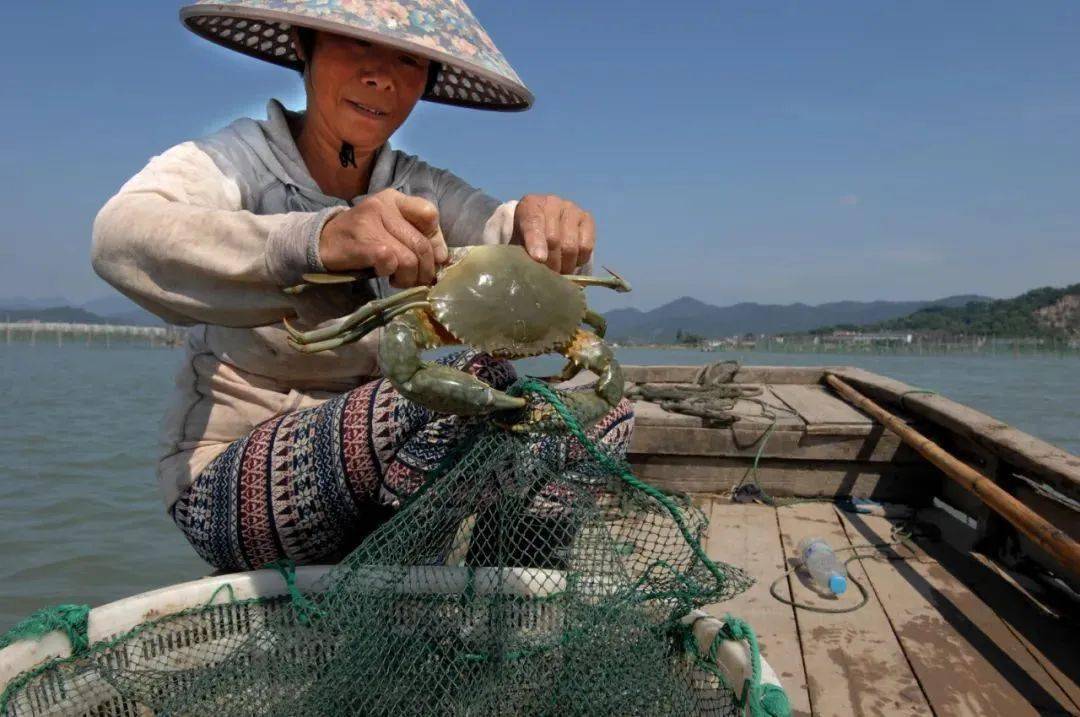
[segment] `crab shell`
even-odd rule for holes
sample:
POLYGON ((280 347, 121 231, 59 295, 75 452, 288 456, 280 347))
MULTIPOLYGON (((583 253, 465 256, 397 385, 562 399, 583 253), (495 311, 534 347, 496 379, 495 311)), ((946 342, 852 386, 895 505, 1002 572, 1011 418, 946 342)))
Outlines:
POLYGON ((528 357, 559 350, 570 344, 578 330, 587 309, 583 290, 554 271, 530 258, 522 247, 503 245, 470 247, 460 260, 445 269, 427 296, 434 317, 457 341, 493 355, 509 358, 528 357))

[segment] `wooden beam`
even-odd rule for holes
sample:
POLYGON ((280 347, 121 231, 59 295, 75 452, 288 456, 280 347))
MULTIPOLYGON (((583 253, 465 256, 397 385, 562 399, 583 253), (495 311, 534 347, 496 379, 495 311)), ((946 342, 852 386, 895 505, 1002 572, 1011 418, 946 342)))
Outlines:
POLYGON ((778 458, 794 460, 819 460, 894 463, 923 462, 892 433, 880 429, 872 435, 843 436, 815 434, 809 435, 794 431, 774 430, 761 444, 768 427, 742 428, 738 423, 729 428, 698 428, 682 426, 670 427, 636 423, 630 451, 639 454, 742 457, 752 459, 760 449, 762 458, 778 458))
POLYGON ((838 377, 830 375, 825 378, 830 386, 852 403, 868 413, 891 430, 949 477, 980 498, 988 507, 1006 520, 1015 528, 1052 555, 1068 570, 1075 575, 1080 575, 1080 544, 988 478, 943 450, 937 445, 861 394, 838 377))
MULTIPOLYGON (((834 497, 843 496, 868 497, 883 501, 921 503, 937 488, 939 477, 928 466, 838 461, 804 461, 764 459, 758 465, 757 481, 765 491, 776 497, 834 497)), ((727 493, 747 479, 751 464, 748 459, 711 456, 672 456, 632 453, 629 458, 636 476, 663 490, 674 492, 701 493, 727 493)))
MULTIPOLYGON (((827 370, 838 369, 842 367, 749 366, 741 366, 735 375, 733 383, 806 384, 819 384, 827 370)), ((696 383, 704 365, 623 365, 623 369, 625 380, 636 383, 696 383)))
POLYGON ((872 399, 896 405, 901 403, 906 411, 922 417, 991 451, 1029 477, 1043 480, 1073 499, 1080 500, 1080 458, 1012 427, 992 417, 936 394, 911 393, 915 388, 907 384, 856 368, 842 368, 830 371, 872 399))

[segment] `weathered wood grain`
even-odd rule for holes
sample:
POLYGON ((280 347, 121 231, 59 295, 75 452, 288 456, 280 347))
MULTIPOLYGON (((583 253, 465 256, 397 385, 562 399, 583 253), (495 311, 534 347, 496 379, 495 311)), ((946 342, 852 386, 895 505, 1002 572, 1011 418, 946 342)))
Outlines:
POLYGON ((1080 628, 1066 611, 1051 609, 1017 581, 1016 577, 989 558, 979 553, 969 553, 964 556, 971 559, 948 567, 949 571, 975 592, 1002 620, 1068 696, 1076 706, 1074 714, 1080 714, 1080 649, 1080 628))
MULTIPOLYGON (((739 368, 734 377, 735 383, 814 384, 820 383, 825 372, 834 367, 756 366, 744 366, 739 368)), ((695 383, 704 366, 696 365, 623 365, 623 370, 626 380, 636 383, 695 383)))
MULTIPOLYGON (((714 559, 735 565, 748 571, 758 581, 745 592, 728 601, 705 607, 706 611, 720 619, 728 613, 748 621, 757 634, 763 655, 778 675, 791 703, 795 715, 811 715, 803 659, 793 609, 771 597, 768 591, 770 582, 785 569, 784 553, 780 540, 775 510, 767 506, 734 504, 718 500, 711 502, 710 524, 706 552, 714 559)), ((782 592, 790 599, 786 582, 782 592)))
POLYGON ((991 478, 955 457, 935 442, 903 423, 892 414, 836 376, 831 375, 826 378, 830 386, 897 434, 909 445, 949 477, 977 496, 998 515, 1008 521, 1011 526, 1054 556, 1065 570, 1080 577, 1080 544, 1063 530, 1047 520, 1011 494, 991 478))
MULTIPOLYGON (((871 592, 868 604, 852 613, 825 614, 799 608, 795 612, 802 644, 811 704, 815 715, 848 717, 852 715, 929 715, 933 713, 875 594, 871 592)), ((788 556, 794 555, 798 542, 805 537, 822 537, 835 548, 848 545, 848 539, 833 507, 827 504, 815 503, 782 508, 777 511, 783 545, 788 556)), ((833 606, 856 603, 859 596, 854 588, 835 600, 820 597, 796 573, 789 580, 795 600, 802 603, 833 606)), ((857 563, 852 563, 851 575, 866 582, 865 573, 857 563)))
MULTIPOLYGON (((741 386, 758 390, 760 394, 751 398, 734 400, 730 413, 739 417, 738 423, 746 427, 766 427, 775 424, 777 430, 805 431, 806 423, 782 401, 773 394, 770 387, 758 385, 740 384, 741 386)), ((705 421, 699 417, 666 410, 656 403, 637 399, 634 403, 636 425, 661 425, 702 427, 706 425, 705 421)))
POLYGON ((793 385, 778 385, 773 388, 775 394, 809 423, 840 423, 873 424, 874 420, 846 402, 830 393, 823 386, 793 385))
MULTIPOLYGON (((907 465, 836 461, 804 461, 764 459, 759 464, 757 478, 763 489, 773 496, 826 497, 846 496, 869 497, 884 501, 921 503, 936 488, 938 479, 935 474, 917 464, 907 465)), ((676 456, 632 453, 629 458, 636 475, 663 490, 678 492, 725 493, 746 480, 751 464, 747 459, 713 456, 676 456)))
MULTIPOLYGON (((868 558, 861 562, 932 707, 937 715, 999 715, 1008 717, 1072 712, 1078 708, 996 613, 979 596, 918 547, 910 560, 887 560, 912 554, 904 548, 878 550, 879 558, 868 558)), ((882 517, 840 514, 849 539, 853 542, 891 542, 892 523, 882 517)))
POLYGON ((766 428, 743 428, 738 424, 728 428, 700 428, 685 426, 665 426, 637 423, 630 449, 632 453, 664 455, 722 456, 752 458, 760 451, 763 458, 785 458, 795 460, 841 460, 890 463, 906 463, 919 462, 918 457, 908 450, 894 434, 881 430, 873 434, 852 436, 822 435, 807 435, 795 431, 775 430, 765 438, 766 428))

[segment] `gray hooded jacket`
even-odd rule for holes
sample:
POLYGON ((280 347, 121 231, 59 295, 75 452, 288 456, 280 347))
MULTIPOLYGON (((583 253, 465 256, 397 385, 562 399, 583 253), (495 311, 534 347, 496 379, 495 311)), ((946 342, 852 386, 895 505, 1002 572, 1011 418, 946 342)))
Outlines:
MULTIPOLYGON (((204 139, 182 143, 156 157, 105 204, 94 222, 92 260, 97 273, 131 299, 169 322, 189 326, 187 357, 177 379, 177 394, 163 424, 164 454, 158 466, 159 484, 169 507, 200 471, 230 443, 276 415, 314 405, 377 376, 376 350, 380 331, 332 352, 304 355, 288 348, 281 318, 296 313, 309 326, 345 312, 349 307, 324 297, 286 296, 280 288, 297 282, 303 272, 323 270, 318 258, 318 238, 327 220, 364 197, 347 202, 322 193, 305 167, 290 132, 286 109, 271 100, 266 121, 243 119, 204 139)), ((428 199, 437 206, 448 246, 509 242, 515 202, 501 203, 446 171, 432 167, 412 156, 385 146, 377 154, 368 192, 391 188, 428 199)), ((371 297, 387 292, 385 280, 368 285, 371 297)))

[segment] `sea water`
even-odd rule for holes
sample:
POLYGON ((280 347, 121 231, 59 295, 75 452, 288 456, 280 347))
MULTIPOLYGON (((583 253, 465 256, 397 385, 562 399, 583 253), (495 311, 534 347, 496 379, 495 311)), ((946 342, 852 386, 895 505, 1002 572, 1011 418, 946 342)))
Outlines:
MULTIPOLYGON (((154 480, 158 428, 182 355, 181 351, 114 342, 110 347, 65 341, 62 346, 40 340, 35 346, 24 342, 0 343, 0 556, 0 632, 38 607, 59 603, 99 604, 142 591, 202 576, 209 572, 166 516, 154 480)), ((751 352, 737 355, 686 350, 621 349, 617 355, 626 364, 702 364, 734 357, 748 364, 789 365, 854 365, 947 395, 1074 453, 1080 453, 1080 360, 1074 357, 1040 356, 917 356, 778 354, 751 352)), ((555 372, 560 364, 558 357, 524 362, 525 369, 542 374, 555 372)))

